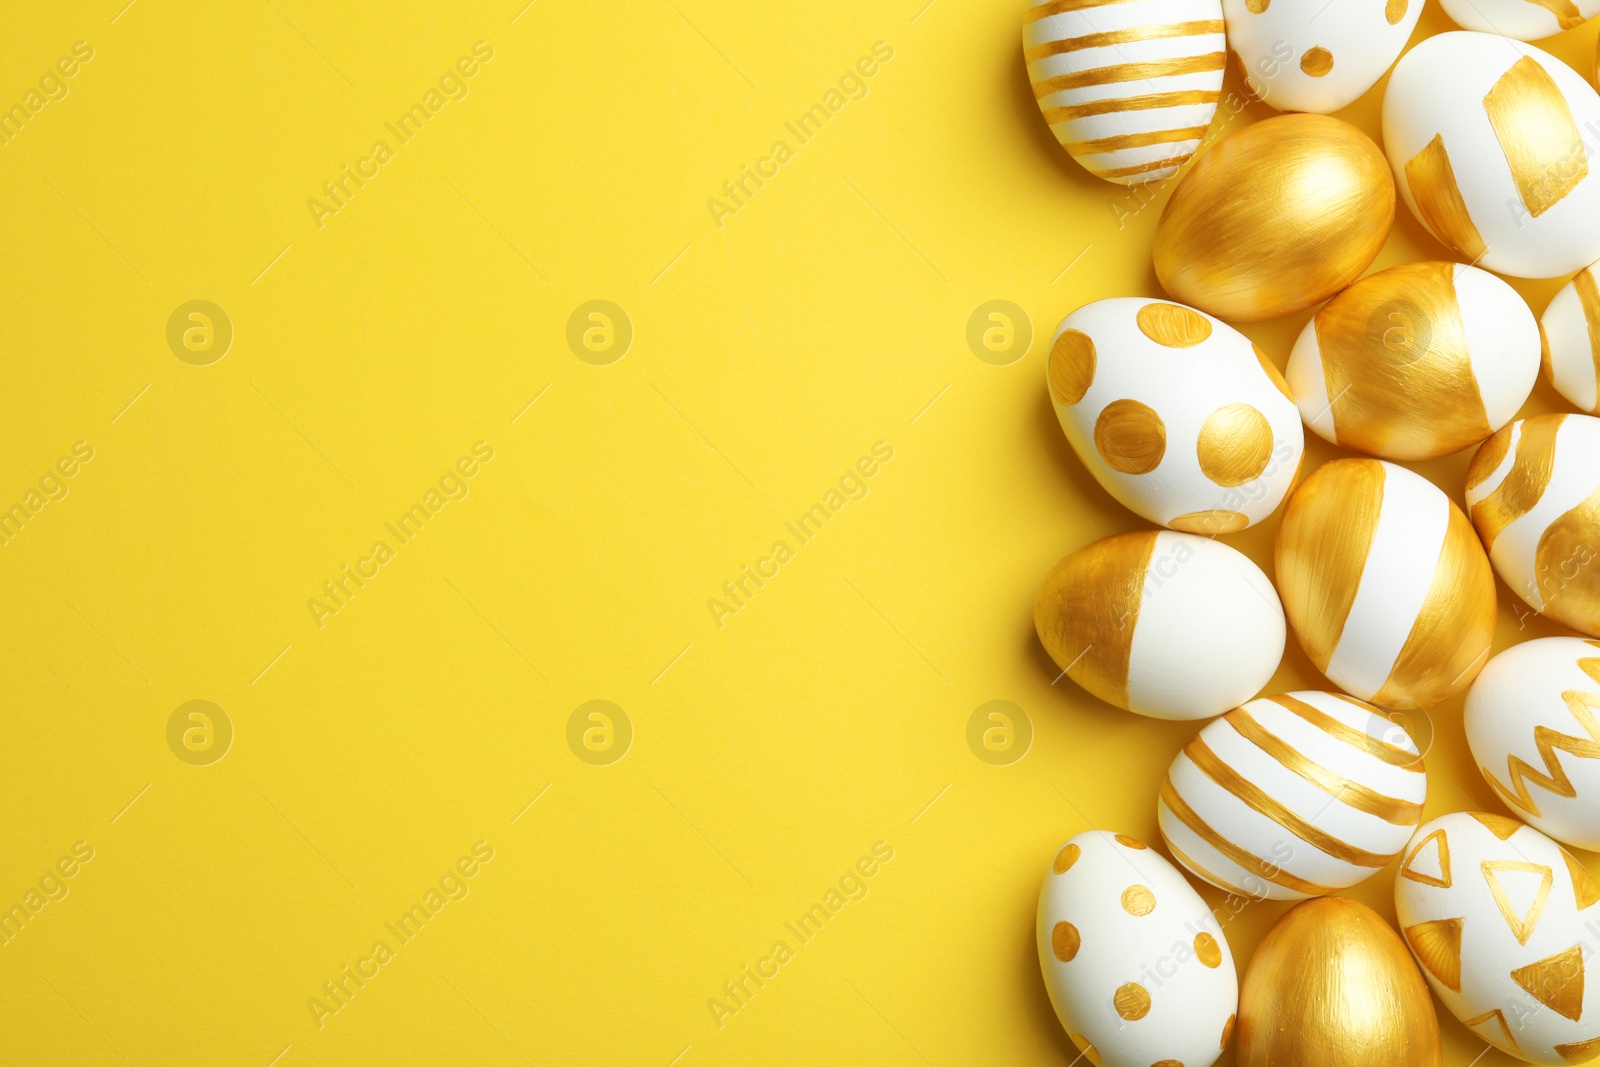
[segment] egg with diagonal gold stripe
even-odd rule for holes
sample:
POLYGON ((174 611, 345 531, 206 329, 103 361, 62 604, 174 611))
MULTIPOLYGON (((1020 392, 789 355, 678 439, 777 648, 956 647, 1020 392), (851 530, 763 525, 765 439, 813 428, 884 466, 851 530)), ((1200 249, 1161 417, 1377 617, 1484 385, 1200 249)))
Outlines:
POLYGON ((1600 414, 1600 272, 1592 265, 1580 271, 1552 298, 1540 320, 1540 328, 1544 343, 1544 372, 1551 385, 1569 402, 1581 411, 1593 415, 1600 414))
POLYGON ((1205 726, 1174 759, 1159 794, 1159 826, 1173 856, 1198 877, 1232 893, 1257 898, 1296 899, 1323 894, 1356 884, 1387 864, 1404 847, 1421 818, 1427 788, 1421 754, 1404 727, 1374 707, 1339 693, 1299 692, 1255 699, 1205 726))
POLYGON ((1194 153, 1212 121, 1221 92, 1226 56, 1221 0, 1035 0, 1023 18, 1024 60, 1036 100, 1059 143, 1089 172, 1112 182, 1131 185, 1167 178, 1194 153))

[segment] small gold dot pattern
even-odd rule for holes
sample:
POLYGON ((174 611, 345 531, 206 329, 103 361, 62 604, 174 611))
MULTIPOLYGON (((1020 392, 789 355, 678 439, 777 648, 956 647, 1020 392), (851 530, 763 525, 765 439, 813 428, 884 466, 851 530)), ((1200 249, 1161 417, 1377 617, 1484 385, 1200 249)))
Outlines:
POLYGON ((1247 403, 1234 403, 1220 406, 1208 416, 1202 426, 1197 440, 1197 458, 1202 471, 1213 483, 1225 487, 1233 487, 1253 481, 1263 473, 1271 457, 1274 441, 1271 425, 1259 410, 1247 403))
POLYGON ((1081 946, 1081 937, 1077 928, 1070 922, 1062 921, 1056 923, 1052 931, 1052 950, 1057 959, 1063 962, 1069 962, 1075 957, 1081 946))
POLYGON ((1121 897, 1121 904, 1125 911, 1134 916, 1144 916, 1153 911, 1156 905, 1155 897, 1149 888, 1137 884, 1126 888, 1121 897))
POLYGON ((1080 846, 1074 843, 1067 843, 1058 853, 1052 865, 1053 872, 1058 875, 1063 874, 1077 861, 1081 853, 1080 846))
POLYGON ((1097 452, 1112 469, 1127 474, 1146 474, 1156 469, 1164 456, 1166 448, 1166 434, 1164 422, 1152 408, 1136 400, 1120 399, 1107 405, 1097 418, 1094 430, 1094 441, 1097 452))
POLYGON ((1050 391, 1057 402, 1067 406, 1075 405, 1083 398, 1093 381, 1096 368, 1096 350, 1092 340, 1086 334, 1074 329, 1067 329, 1054 341, 1049 359, 1047 375, 1050 391))
POLYGON ((1220 966, 1222 955, 1219 943, 1210 933, 1202 932, 1196 935, 1193 945, 1196 956, 1206 967, 1214 969, 1220 966))
POLYGON ((1324 77, 1332 71, 1334 63, 1334 58, 1328 50, 1319 45, 1307 50, 1301 57, 1300 62, 1301 70, 1310 77, 1319 78, 1324 77))
POLYGON ((1213 328, 1209 319, 1188 307, 1169 303, 1153 303, 1142 306, 1136 315, 1136 323, 1141 332, 1152 341, 1169 348, 1188 348, 1196 346, 1210 337, 1213 328))
POLYGON ((1140 983, 1130 982, 1119 987, 1114 993, 1113 1002, 1116 1011, 1121 1018, 1128 1021, 1137 1021, 1143 1018, 1149 1013, 1151 1006, 1151 999, 1147 990, 1140 983))

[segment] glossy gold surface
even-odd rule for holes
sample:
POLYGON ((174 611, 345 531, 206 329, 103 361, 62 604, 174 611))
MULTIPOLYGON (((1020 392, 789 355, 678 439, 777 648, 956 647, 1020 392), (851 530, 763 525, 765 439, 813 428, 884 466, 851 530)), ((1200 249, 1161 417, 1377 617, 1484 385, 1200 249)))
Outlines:
POLYGON ((1535 573, 1544 606, 1542 614, 1592 637, 1600 637, 1600 574, 1597 557, 1600 553, 1600 485, 1583 502, 1556 518, 1541 535, 1537 546, 1535 573))
POLYGON ((1188 348, 1201 343, 1211 335, 1213 328, 1210 320, 1189 308, 1165 302, 1157 302, 1142 306, 1136 316, 1137 327, 1146 337, 1165 347, 1188 348))
POLYGON ((1295 114, 1272 117, 1224 138, 1197 161, 1172 194, 1159 223, 1154 246, 1154 268, 1166 291, 1175 299, 1221 317, 1241 321, 1261 320, 1307 308, 1355 282, 1380 250, 1394 220, 1395 190, 1387 160, 1369 138, 1348 124, 1326 116, 1295 114))
POLYGON ((1097 366, 1097 355, 1092 339, 1080 331, 1068 328, 1061 333, 1052 346, 1047 365, 1047 379, 1051 394, 1057 403, 1068 406, 1078 404, 1091 386, 1097 366))
MULTIPOLYGON (((1556 436, 1566 416, 1560 412, 1533 416, 1502 428, 1494 437, 1509 440, 1515 426, 1521 425, 1513 466, 1492 492, 1471 507, 1471 518, 1485 548, 1491 551, 1501 532, 1514 521, 1530 511, 1545 493, 1553 470, 1556 436)), ((1485 443, 1469 465, 1468 484, 1482 484, 1503 459, 1509 446, 1485 443)))
POLYGON ((1562 200, 1588 174, 1587 150, 1565 97, 1544 67, 1530 56, 1523 56, 1499 78, 1482 103, 1522 198, 1532 216, 1539 217, 1562 200))
POLYGON ((1202 472, 1215 484, 1226 487, 1237 486, 1257 479, 1266 468, 1272 454, 1274 438, 1271 426, 1265 416, 1253 406, 1243 403, 1232 403, 1218 408, 1207 417, 1197 438, 1197 459, 1202 472))
POLYGON ((1407 184, 1423 222, 1438 239, 1470 262, 1475 262, 1486 252, 1487 248, 1464 202, 1442 134, 1434 137, 1404 168, 1407 184))
POLYGON ((1094 446, 1103 461, 1114 470, 1127 474, 1145 474, 1154 470, 1164 457, 1167 443, 1164 423, 1155 409, 1138 401, 1125 398, 1113 401, 1102 410, 1096 421, 1093 433, 1094 446))
POLYGON ((1093 543, 1065 557, 1047 576, 1035 604, 1035 626, 1042 644, 1053 659, 1074 681, 1101 700, 1128 709, 1128 669, 1132 637, 1137 621, 1145 576, 1158 535, 1155 531, 1139 531, 1112 536, 1093 543))

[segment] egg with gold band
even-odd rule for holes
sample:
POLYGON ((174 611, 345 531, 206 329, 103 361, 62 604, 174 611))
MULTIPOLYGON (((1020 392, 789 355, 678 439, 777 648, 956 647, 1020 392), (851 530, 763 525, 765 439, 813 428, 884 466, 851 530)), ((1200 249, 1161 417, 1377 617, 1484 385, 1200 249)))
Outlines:
POLYGON ((1584 1064, 1600 1053, 1600 982, 1585 975, 1600 948, 1600 887, 1586 866, 1536 829, 1500 814, 1455 811, 1420 826, 1403 857, 1395 884, 1395 912, 1406 943, 1440 1002, 1475 1036, 1509 1055, 1538 1065, 1584 1064))
POLYGON ((1466 516, 1434 484, 1405 468, 1378 459, 1337 459, 1316 470, 1290 495, 1275 545, 1277 585, 1287 618, 1312 663, 1345 692, 1388 709, 1409 709, 1433 705, 1466 688, 1488 658, 1496 620, 1495 581, 1483 548, 1466 516))
POLYGON ((1506 426, 1481 445, 1468 468, 1466 495, 1469 513, 1496 572, 1533 610, 1589 636, 1600 637, 1600 479, 1600 418, 1553 413, 1533 416, 1506 426))
POLYGON ((1392 460, 1418 460, 1443 456, 1477 444, 1508 422, 1528 397, 1540 373, 1540 338, 1537 324, 1523 299, 1508 284, 1484 270, 1453 262, 1423 262, 1397 266, 1362 279, 1330 300, 1302 330, 1284 373, 1307 426, 1329 442, 1392 460))
POLYGON ((1390 231, 1395 211, 1395 187, 1382 153, 1366 135, 1347 123, 1322 115, 1295 114, 1272 117, 1226 136, 1198 159, 1173 192, 1158 223, 1153 249, 1154 269, 1166 292, 1177 300, 1228 320, 1250 321, 1272 318, 1309 307, 1350 285, 1374 259, 1390 231))
POLYGON ((1600 175, 1589 159, 1585 131, 1600 129, 1600 95, 1565 63, 1535 47, 1492 34, 1456 31, 1427 38, 1399 60, 1386 89, 1382 112, 1383 141, 1403 198, 1422 225, 1463 260, 1502 274, 1526 278, 1550 278, 1576 271, 1600 259, 1600 175))
POLYGON ((1249 87, 1258 98, 1280 110, 1328 113, 1347 106, 1370 89, 1395 62, 1415 27, 1424 6, 1423 0, 1387 0, 1383 3, 1331 4, 1320 0, 1222 0, 1229 44, 1238 56, 1249 87))
POLYGON ((1047 387, 1056 415, 1072 448, 1097 480, 1117 500, 1145 519, 1183 531, 1204 534, 1231 533, 1257 523, 1276 510, 1291 486, 1303 453, 1304 433, 1280 373, 1249 339, 1216 318, 1177 304, 1142 298, 1111 298, 1084 305, 1062 321, 1053 338, 1046 367, 1047 387))
POLYGON ((1587 414, 1600 414, 1600 272, 1592 265, 1580 271, 1552 298, 1540 320, 1540 328, 1544 343, 1543 366, 1545 377, 1568 402, 1587 414))
POLYGON ((1268 930, 1246 969, 1240 1001, 1236 1060, 1240 1067, 1434 1067, 1442 1061, 1438 1020, 1426 986, 1396 932, 1372 908, 1344 896, 1324 896, 1302 902, 1285 912, 1268 930))
POLYGON ((1105 538, 1064 557, 1048 574, 1035 602, 1035 624, 1041 643, 1061 670, 1094 696, 1120 708, 1162 719, 1195 719, 1216 716, 1249 700, 1268 682, 1281 660, 1285 639, 1284 617, 1275 592, 1263 572, 1244 554, 1209 538, 1163 530, 1130 532, 1105 538))
POLYGON ((1496 34, 1524 41, 1538 40, 1579 26, 1600 13, 1600 0, 1440 0, 1441 6, 1453 21, 1464 29, 1496 34))

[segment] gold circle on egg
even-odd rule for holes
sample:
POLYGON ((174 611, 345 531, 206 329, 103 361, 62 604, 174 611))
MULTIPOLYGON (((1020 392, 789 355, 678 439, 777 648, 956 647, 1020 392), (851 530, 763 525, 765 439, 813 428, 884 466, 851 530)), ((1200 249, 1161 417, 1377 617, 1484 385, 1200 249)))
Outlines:
POLYGON ((1302 71, 1310 77, 1320 78, 1325 76, 1333 70, 1334 58, 1328 50, 1320 46, 1316 46, 1306 51, 1301 57, 1299 65, 1302 71))
POLYGON ((1053 955, 1062 962, 1070 962, 1078 953, 1081 943, 1081 937, 1077 928, 1070 922, 1061 921, 1054 925, 1051 938, 1053 955))
POLYGON ((1074 843, 1069 843, 1060 850, 1053 863, 1052 868, 1055 874, 1063 874, 1075 864, 1081 853, 1080 846, 1074 843))
POLYGON ((1102 1061, 1098 1050, 1084 1037, 1078 1033, 1069 1031, 1069 1037, 1082 1055, 1086 1058, 1096 1067, 1101 1067, 1102 1061))
POLYGON ((1196 935, 1193 945, 1196 956, 1205 967, 1214 969, 1220 966, 1222 955, 1220 947, 1216 939, 1210 933, 1202 932, 1196 935))
POLYGON ((1408 8, 1408 0, 1388 0, 1385 9, 1385 15, 1387 22, 1391 25, 1397 25, 1404 18, 1408 8))
POLYGON ((1149 406, 1133 399, 1119 399, 1107 405, 1097 418, 1093 434, 1096 451, 1111 468, 1125 474, 1145 474, 1156 469, 1164 456, 1166 445, 1165 426, 1159 415, 1149 406))
POLYGON ((1096 351, 1092 339, 1080 331, 1068 328, 1054 341, 1048 361, 1047 375, 1051 393, 1058 403, 1069 406, 1077 404, 1084 396, 1092 383, 1096 368, 1096 351))
POLYGON ((1219 534, 1233 533, 1249 527, 1249 518, 1241 513, 1225 509, 1213 509, 1183 514, 1170 520, 1166 524, 1169 528, 1182 532, 1214 537, 1219 534))
POLYGON ((1130 982, 1119 987, 1114 993, 1113 1002, 1116 1011, 1121 1018, 1128 1021, 1138 1021, 1147 1015, 1151 1006, 1151 999, 1147 990, 1140 983, 1130 982))
POLYGON ((1274 440, 1271 426, 1261 412, 1249 404, 1233 403, 1218 408, 1207 417, 1198 435, 1197 448, 1198 461, 1203 473, 1218 486, 1233 487, 1255 480, 1263 473, 1271 457, 1274 440))
POLYGON ((1188 348, 1200 344, 1210 336, 1213 328, 1210 320, 1191 309, 1170 303, 1158 302, 1145 305, 1136 313, 1136 325, 1147 338, 1165 347, 1174 348, 1188 348))
POLYGON ((1142 885, 1135 885, 1126 888, 1121 897, 1121 903, 1124 910, 1131 915, 1138 916, 1145 916, 1155 909, 1156 903, 1154 896, 1150 889, 1142 885))
POLYGON ((1246 9, 1253 14, 1261 14, 1267 11, 1271 0, 1245 0, 1246 9))
POLYGON ((1127 835, 1118 833, 1114 835, 1115 840, 1125 847, 1136 850, 1146 850, 1147 846, 1142 842, 1137 839, 1127 835))

